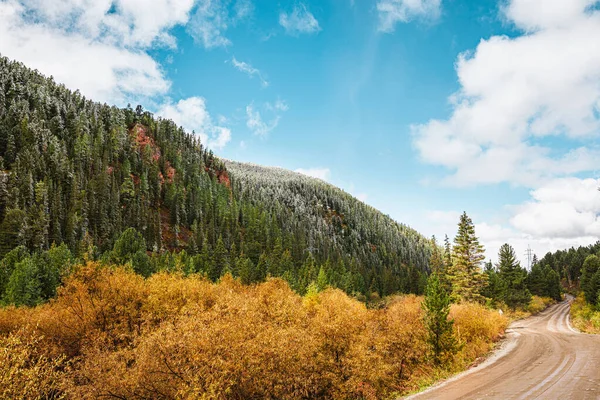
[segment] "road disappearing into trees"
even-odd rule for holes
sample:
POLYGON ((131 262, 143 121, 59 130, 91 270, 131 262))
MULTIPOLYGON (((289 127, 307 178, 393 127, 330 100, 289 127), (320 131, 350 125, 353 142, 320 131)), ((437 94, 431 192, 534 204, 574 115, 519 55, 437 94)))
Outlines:
POLYGON ((507 338, 500 349, 482 364, 437 385, 425 391, 407 398, 412 400, 433 399, 528 399, 600 399, 600 335, 589 335, 576 332, 569 324, 570 299, 549 308, 538 315, 512 323, 507 331, 507 338))

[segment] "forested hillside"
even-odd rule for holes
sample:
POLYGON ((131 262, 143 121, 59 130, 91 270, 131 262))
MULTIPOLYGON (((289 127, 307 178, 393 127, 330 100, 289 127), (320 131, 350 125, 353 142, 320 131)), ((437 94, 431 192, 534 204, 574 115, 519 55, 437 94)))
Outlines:
POLYGON ((303 293, 311 282, 339 287, 350 293, 387 295, 396 292, 421 292, 432 244, 412 229, 397 223, 342 191, 321 181, 285 171, 229 162, 225 164, 202 145, 196 135, 186 132, 171 121, 154 116, 140 107, 123 109, 95 102, 16 62, 0 57, 0 255, 3 259, 0 280, 0 296, 5 296, 9 285, 17 285, 22 276, 39 277, 39 295, 33 303, 49 297, 64 272, 48 270, 48 259, 102 259, 131 264, 137 272, 147 276, 159 270, 179 269, 187 273, 201 273, 214 280, 229 272, 246 283, 262 281, 269 275, 284 277, 296 291, 303 293))

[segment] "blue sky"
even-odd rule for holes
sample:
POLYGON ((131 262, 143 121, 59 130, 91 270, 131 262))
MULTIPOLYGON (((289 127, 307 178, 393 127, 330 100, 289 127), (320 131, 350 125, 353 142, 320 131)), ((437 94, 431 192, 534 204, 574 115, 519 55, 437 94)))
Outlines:
POLYGON ((58 5, 38 0, 0 0, 0 53, 30 65, 97 100, 122 105, 139 103, 195 132, 221 157, 296 170, 324 179, 427 235, 454 235, 459 213, 465 210, 472 218, 491 259, 506 240, 522 255, 528 245, 537 253, 595 242, 600 234, 597 162, 600 125, 600 20, 596 0, 368 0, 292 1, 234 0, 156 0, 151 3, 133 0, 65 0, 58 5))

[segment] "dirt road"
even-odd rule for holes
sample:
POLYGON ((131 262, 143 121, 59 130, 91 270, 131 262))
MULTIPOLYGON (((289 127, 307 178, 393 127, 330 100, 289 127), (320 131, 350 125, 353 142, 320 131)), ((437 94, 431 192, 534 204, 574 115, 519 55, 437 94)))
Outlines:
POLYGON ((568 318, 570 305, 568 301, 564 301, 535 316, 513 323, 507 331, 507 339, 500 350, 484 363, 458 376, 411 397, 409 399, 502 399, 600 399, 600 335, 589 335, 578 333, 571 328, 568 318))

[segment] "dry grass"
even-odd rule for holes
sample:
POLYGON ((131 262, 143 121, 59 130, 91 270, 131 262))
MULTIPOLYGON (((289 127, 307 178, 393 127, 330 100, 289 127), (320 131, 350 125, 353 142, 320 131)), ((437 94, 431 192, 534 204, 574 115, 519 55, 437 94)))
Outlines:
POLYGON ((457 337, 463 345, 451 364, 442 369, 433 366, 425 339, 420 296, 404 296, 393 298, 384 309, 367 309, 364 304, 335 289, 300 297, 282 280, 273 279, 259 285, 245 286, 228 276, 215 285, 201 278, 162 273, 145 280, 122 268, 104 268, 90 262, 78 270, 59 291, 58 298, 34 309, 0 309, 0 353, 28 362, 3 363, 2 371, 18 378, 3 381, 5 391, 15 398, 34 398, 25 382, 37 382, 38 398, 95 398, 104 396, 122 398, 204 399, 295 398, 362 399, 387 398, 416 389, 423 383, 468 365, 475 359, 485 354, 503 333, 508 320, 496 312, 474 304, 455 305, 452 309, 457 337))
POLYGON ((572 302, 570 313, 573 326, 582 332, 593 334, 600 334, 600 311, 595 310, 593 306, 585 302, 583 294, 581 294, 572 302))
POLYGON ((513 311, 508 307, 502 303, 497 308, 504 310, 504 314, 510 322, 526 318, 536 314, 546 309, 547 307, 556 303, 554 299, 547 297, 542 297, 534 295, 531 300, 530 304, 526 307, 522 308, 518 308, 513 311))

